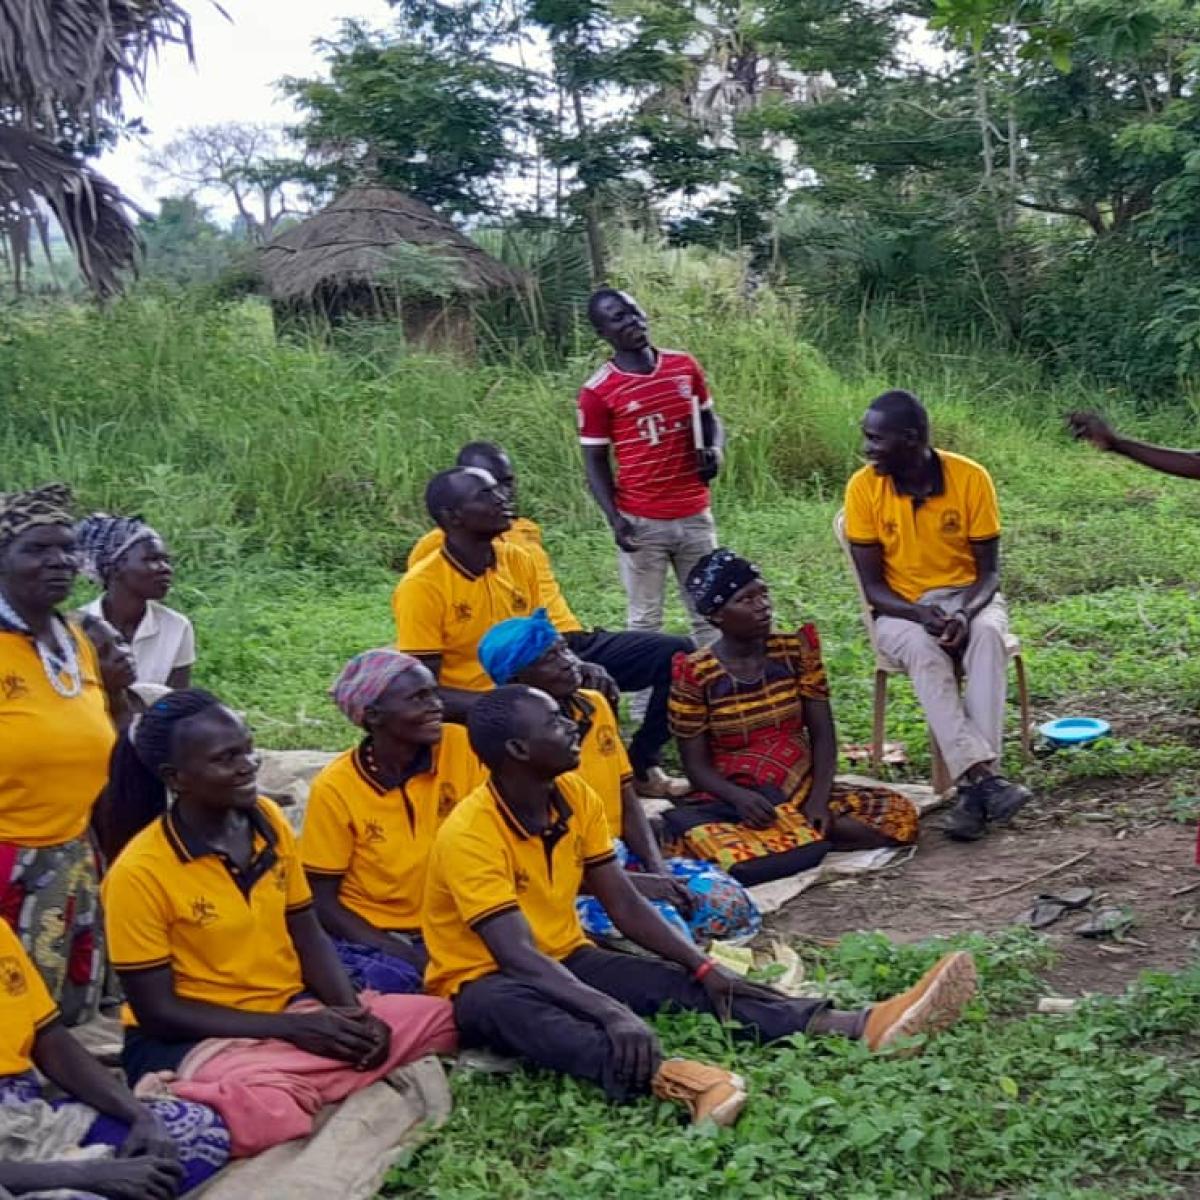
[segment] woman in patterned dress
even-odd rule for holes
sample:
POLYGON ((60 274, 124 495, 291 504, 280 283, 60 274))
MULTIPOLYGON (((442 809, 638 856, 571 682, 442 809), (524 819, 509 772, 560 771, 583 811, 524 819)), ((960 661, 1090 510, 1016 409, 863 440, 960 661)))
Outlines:
POLYGON ((836 736, 818 635, 810 624, 791 634, 774 631, 770 593, 755 565, 723 548, 703 558, 686 580, 690 598, 722 635, 713 646, 676 659, 670 707, 672 730, 679 742, 684 768, 695 789, 693 797, 663 817, 677 852, 714 862, 747 886, 815 867, 828 851, 903 846, 917 841, 918 813, 910 800, 884 787, 845 787, 834 782, 837 759, 836 736))

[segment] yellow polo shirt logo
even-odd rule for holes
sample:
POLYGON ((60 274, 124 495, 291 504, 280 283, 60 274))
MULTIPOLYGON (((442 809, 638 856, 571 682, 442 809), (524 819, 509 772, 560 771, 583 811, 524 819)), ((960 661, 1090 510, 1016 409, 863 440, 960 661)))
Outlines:
POLYGON ((525 613, 529 611, 529 599, 522 593, 514 590, 512 602, 515 613, 525 613))
POLYGON ((454 611, 455 617, 458 622, 463 623, 470 621, 473 615, 473 611, 471 605, 464 602, 454 604, 454 611))
POLYGON ((519 895, 523 894, 528 890, 530 879, 528 872, 522 868, 518 868, 514 871, 513 880, 514 891, 519 895))
POLYGON ((193 921, 202 929, 212 925, 218 918, 217 910, 214 904, 205 897, 201 896, 194 899, 191 903, 191 912, 193 921))
POLYGON ((0 958, 0 984, 8 996, 13 997, 24 995, 28 989, 25 974, 19 961, 14 957, 0 958))
POLYGON ((386 841, 386 836, 382 824, 377 820, 367 820, 364 826, 364 841, 368 844, 378 844, 386 841))
POLYGON ((443 820, 453 809, 458 799, 458 793, 454 784, 447 781, 440 783, 438 805, 438 814, 439 820, 443 820))
POLYGON ((597 731, 597 742, 598 748, 601 754, 607 757, 614 755, 616 752, 616 739, 610 727, 604 726, 597 731))
POLYGON ((949 510, 942 514, 940 527, 943 534, 950 536, 956 536, 960 534, 962 529, 962 517, 958 510, 949 510))
POLYGON ((23 677, 15 674, 9 674, 0 679, 0 690, 3 694, 5 700, 16 700, 28 694, 28 686, 23 677))

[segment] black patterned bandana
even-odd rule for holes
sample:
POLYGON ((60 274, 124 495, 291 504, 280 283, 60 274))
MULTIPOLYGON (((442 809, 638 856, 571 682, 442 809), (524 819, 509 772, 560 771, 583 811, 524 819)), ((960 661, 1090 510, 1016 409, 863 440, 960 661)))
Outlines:
POLYGON ((74 526, 74 520, 71 510, 73 506, 73 494, 66 484, 52 483, 31 490, 0 495, 0 550, 4 549, 16 538, 31 528, 44 525, 74 526))
POLYGON ((755 564, 725 548, 718 548, 701 559, 688 575, 685 588, 698 613, 707 617, 716 612, 732 599, 735 594, 750 583, 762 578, 761 572, 755 564))

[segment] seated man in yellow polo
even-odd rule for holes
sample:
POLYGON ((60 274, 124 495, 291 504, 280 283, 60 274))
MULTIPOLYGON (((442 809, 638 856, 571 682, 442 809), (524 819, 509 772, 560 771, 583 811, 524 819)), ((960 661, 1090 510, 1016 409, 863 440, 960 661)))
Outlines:
POLYGON ((497 688, 472 706, 468 728, 472 746, 492 772, 489 782, 461 801, 436 836, 427 872, 423 924, 430 961, 425 984, 434 995, 451 998, 462 1040, 596 1083, 614 1101, 649 1093, 684 1104, 694 1119, 731 1125, 747 1098, 743 1079, 715 1066, 663 1057, 656 1035, 642 1019, 667 1009, 703 1012, 734 1021, 732 1036, 768 1041, 802 1033, 862 1039, 872 1050, 882 1050, 903 1037, 940 1031, 957 1020, 976 987, 975 963, 966 951, 946 955, 908 991, 858 1012, 835 1012, 827 1000, 789 997, 727 971, 669 926, 639 894, 617 862, 602 800, 580 776, 580 729, 552 697, 531 687, 512 685, 497 688), (619 932, 650 954, 633 956, 599 948, 587 941, 574 902, 583 885, 601 902, 619 932))
POLYGON ((476 648, 490 627, 512 616, 525 616, 544 604, 535 561, 525 549, 500 539, 512 523, 511 505, 491 474, 479 468, 456 468, 437 473, 425 488, 426 509, 445 535, 441 548, 412 565, 394 589, 392 604, 397 636, 396 649, 419 658, 437 678, 446 721, 464 725, 471 707, 492 685, 479 660, 476 648))
POLYGON ((442 747, 442 704, 433 674, 414 657, 389 649, 374 649, 358 655, 344 667, 332 689, 332 699, 348 720, 365 732, 359 745, 335 758, 312 781, 299 849, 319 917, 355 987, 387 993, 419 991, 427 958, 420 932, 420 914, 428 855, 437 829, 458 800, 484 782, 485 774, 475 756, 442 747))
POLYGON ((861 423, 867 464, 849 479, 845 497, 845 528, 854 561, 875 618, 876 641, 881 652, 902 665, 911 679, 945 763, 958 784, 958 802, 949 817, 945 832, 959 840, 978 840, 991 823, 1006 824, 1030 797, 1029 790, 999 774, 1007 684, 1007 608, 999 589, 1000 518, 994 485, 987 471, 971 459, 931 447, 928 416, 919 399, 906 391, 889 391, 871 402, 861 423), (960 695, 956 663, 966 678, 960 695))
MULTIPOLYGON (((745 888, 713 865, 682 858, 664 859, 644 809, 632 785, 632 770, 614 712, 601 694, 581 687, 581 663, 542 609, 527 618, 513 618, 494 627, 479 645, 480 658, 496 685, 524 684, 549 694, 579 727, 581 747, 578 775, 600 796, 616 854, 635 887, 663 918, 689 940, 703 943, 714 940, 749 940, 761 927, 761 916, 745 888)), ((581 896, 576 905, 586 933, 596 940, 615 938, 615 928, 599 902, 593 896, 581 896)))
MULTIPOLYGON (((528 517, 516 515, 518 485, 512 461, 502 447, 490 442, 471 442, 460 448, 455 465, 483 469, 493 477, 511 512, 510 525, 496 540, 520 546, 532 556, 537 570, 541 605, 546 608, 549 618, 572 652, 583 662, 603 669, 623 693, 639 693, 645 699, 644 712, 628 747, 639 794, 649 797, 677 799, 688 792, 687 780, 669 778, 660 765, 662 749, 671 737, 667 715, 673 658, 679 653, 690 653, 695 647, 690 638, 643 630, 584 629, 563 594, 544 544, 540 527, 528 517)), ((447 534, 440 527, 427 533, 414 545, 408 560, 409 569, 444 546, 447 534)), ((608 695, 609 702, 616 708, 617 696, 608 695)))

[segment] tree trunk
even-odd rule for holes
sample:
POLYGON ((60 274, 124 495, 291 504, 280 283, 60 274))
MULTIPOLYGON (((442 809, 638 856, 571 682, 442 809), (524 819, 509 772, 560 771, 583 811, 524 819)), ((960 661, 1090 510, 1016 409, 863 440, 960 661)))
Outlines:
MULTIPOLYGON (((598 287, 604 283, 607 277, 603 233, 599 212, 599 203, 593 189, 585 184, 585 202, 584 211, 586 236, 588 248, 591 278, 593 287, 598 287)), ((578 136, 585 148, 588 142, 588 132, 582 95, 576 86, 571 85, 570 92, 578 136)))

